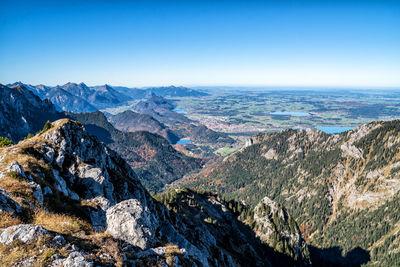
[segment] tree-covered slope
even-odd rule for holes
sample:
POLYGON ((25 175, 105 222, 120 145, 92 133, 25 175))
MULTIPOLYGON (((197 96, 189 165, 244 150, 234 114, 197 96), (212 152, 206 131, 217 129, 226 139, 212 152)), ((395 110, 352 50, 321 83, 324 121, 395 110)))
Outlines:
POLYGON ((358 127, 351 131, 337 135, 329 135, 317 130, 287 130, 277 133, 259 134, 252 138, 244 148, 226 158, 220 163, 202 172, 196 177, 186 180, 186 184, 198 188, 211 189, 223 194, 243 200, 254 205, 266 196, 283 204, 299 223, 303 234, 309 243, 320 248, 314 250, 314 256, 324 258, 338 264, 360 263, 377 264, 384 263, 389 265, 399 262, 400 256, 399 246, 400 212, 398 204, 400 200, 400 121, 375 122, 358 127), (336 246, 338 251, 328 250, 336 246))

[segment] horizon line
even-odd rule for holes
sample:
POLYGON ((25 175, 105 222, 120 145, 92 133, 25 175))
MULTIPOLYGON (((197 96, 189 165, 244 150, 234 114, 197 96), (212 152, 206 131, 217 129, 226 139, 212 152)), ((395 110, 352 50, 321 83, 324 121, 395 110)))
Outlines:
POLYGON ((62 86, 69 83, 73 83, 78 84, 82 83, 89 87, 97 87, 107 85, 113 87, 126 87, 132 89, 136 88, 140 89, 140 88, 163 87, 184 87, 191 88, 208 89, 212 89, 211 87, 222 89, 222 88, 233 89, 235 88, 240 89, 250 88, 259 89, 267 88, 265 89, 279 88, 308 89, 362 89, 366 90, 383 89, 400 89, 400 85, 333 85, 323 84, 315 85, 277 84, 187 84, 185 83, 177 85, 178 84, 167 84, 145 85, 130 85, 105 83, 104 84, 98 83, 93 83, 93 85, 90 85, 86 82, 74 82, 70 81, 62 84, 55 84, 40 83, 36 84, 32 83, 19 81, 11 82, 0 83, 4 85, 16 83, 21 83, 26 85, 30 85, 34 86, 43 85, 51 87, 62 86))

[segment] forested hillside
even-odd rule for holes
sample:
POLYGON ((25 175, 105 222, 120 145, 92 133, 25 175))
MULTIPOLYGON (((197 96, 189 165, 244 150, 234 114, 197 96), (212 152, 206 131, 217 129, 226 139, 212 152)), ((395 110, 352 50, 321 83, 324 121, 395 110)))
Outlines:
POLYGON ((329 135, 317 130, 286 130, 281 132, 268 134, 259 134, 249 140, 248 145, 227 158, 222 162, 202 172, 197 176, 185 180, 185 184, 199 188, 213 190, 222 194, 242 200, 253 206, 266 196, 283 204, 299 223, 301 231, 309 243, 321 249, 314 248, 314 261, 329 258, 330 263, 364 263, 373 264, 378 262, 391 265, 400 263, 400 252, 398 248, 400 244, 400 208, 398 204, 400 200, 400 121, 376 122, 358 127, 351 131, 336 135, 329 135))

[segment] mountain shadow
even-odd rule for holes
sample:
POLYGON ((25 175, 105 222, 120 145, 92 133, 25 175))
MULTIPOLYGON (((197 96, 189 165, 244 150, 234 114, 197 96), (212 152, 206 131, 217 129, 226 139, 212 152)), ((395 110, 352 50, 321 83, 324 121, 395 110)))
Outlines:
POLYGON ((313 266, 336 267, 348 266, 357 267, 362 265, 368 263, 371 259, 370 255, 368 251, 359 247, 354 248, 348 252, 343 256, 343 249, 337 246, 332 247, 328 248, 320 248, 310 245, 309 248, 311 259, 313 266))

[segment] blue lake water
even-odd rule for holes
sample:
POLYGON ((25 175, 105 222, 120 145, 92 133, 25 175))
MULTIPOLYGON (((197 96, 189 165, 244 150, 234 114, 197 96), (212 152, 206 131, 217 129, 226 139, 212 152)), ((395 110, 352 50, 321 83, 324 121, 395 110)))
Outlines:
MULTIPOLYGON (((350 130, 351 130, 355 127, 341 126, 316 126, 318 127, 314 127, 314 128, 319 130, 328 134, 335 134, 344 132, 350 130)), ((292 129, 305 129, 307 128, 296 127, 292 129)))
POLYGON ((281 112, 275 111, 277 112, 271 112, 268 114, 273 115, 288 115, 296 117, 300 117, 311 116, 311 114, 306 112, 289 112, 283 111, 285 112, 281 112))
POLYGON ((340 133, 353 129, 355 127, 339 126, 320 126, 318 127, 314 127, 317 129, 329 134, 333 134, 340 133))
POLYGON ((187 113, 186 110, 177 108, 172 110, 178 113, 186 114, 187 113))
POLYGON ((179 144, 184 145, 189 143, 192 141, 189 139, 182 139, 176 142, 178 143, 175 144, 179 144))

